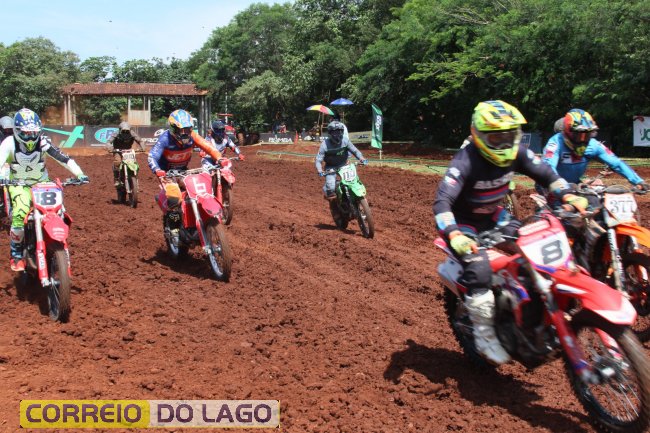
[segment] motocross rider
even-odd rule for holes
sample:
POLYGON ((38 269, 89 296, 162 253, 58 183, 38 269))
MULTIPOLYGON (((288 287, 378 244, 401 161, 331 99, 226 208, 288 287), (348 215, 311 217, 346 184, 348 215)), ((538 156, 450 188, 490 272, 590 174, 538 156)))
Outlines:
POLYGON ((586 199, 569 193, 568 183, 525 147, 519 145, 522 134, 520 126, 527 123, 522 114, 513 106, 500 100, 480 102, 475 108, 472 118, 470 143, 456 153, 438 189, 433 208, 437 227, 463 266, 463 273, 458 281, 466 287, 465 303, 473 326, 473 333, 477 351, 490 362, 497 365, 510 361, 510 356, 501 345, 495 333, 494 324, 495 300, 494 293, 490 290, 491 270, 486 250, 477 248, 477 244, 471 235, 500 226, 506 234, 514 234, 521 225, 502 206, 515 172, 520 172, 547 186, 567 203, 585 204, 586 199))
POLYGON ((361 152, 354 146, 350 140, 344 138, 344 133, 345 127, 343 123, 335 120, 328 124, 327 129, 329 136, 322 141, 317 155, 315 161, 315 166, 320 177, 325 176, 325 183, 323 189, 325 198, 331 202, 336 199, 335 186, 336 188, 336 172, 327 174, 326 171, 333 169, 335 170, 345 165, 351 153, 364 165, 368 165, 368 160, 364 158, 361 152), (326 163, 323 171, 322 163, 326 163))
MULTIPOLYGON (((544 162, 551 166, 554 171, 571 183, 578 184, 586 171, 589 161, 595 159, 603 163, 617 173, 624 177, 637 188, 644 191, 648 191, 650 187, 638 174, 620 159, 608 148, 602 143, 594 138, 598 129, 597 124, 589 113, 581 109, 571 109, 563 118, 562 129, 552 136, 548 141, 542 152, 544 162)), ((539 186, 535 187, 540 190, 539 186)))
MULTIPOLYGON (((226 133, 226 126, 224 122, 220 120, 216 120, 211 123, 211 128, 207 136, 205 137, 206 141, 223 154, 228 148, 232 149, 241 162, 245 159, 239 148, 230 138, 226 133)), ((212 166, 216 165, 216 161, 209 156, 204 153, 206 152, 201 152, 202 160, 202 165, 212 166)))
MULTIPOLYGON (((216 161, 221 157, 221 153, 197 133, 193 131, 193 127, 191 115, 187 111, 180 109, 172 112, 168 119, 169 129, 160 135, 155 145, 151 148, 148 158, 148 164, 153 173, 163 182, 167 170, 173 169, 178 170, 186 170, 191 159, 193 147, 197 146, 216 161)), ((177 244, 181 219, 180 208, 181 191, 179 185, 175 182, 169 180, 164 182, 164 189, 167 202, 167 211, 165 216, 169 224, 171 241, 177 244)))
POLYGON ((74 160, 60 151, 57 147, 53 145, 49 137, 42 135, 42 124, 38 115, 31 110, 24 108, 15 114, 14 119, 13 135, 5 139, 0 146, 0 164, 9 163, 10 167, 10 180, 24 180, 26 185, 9 185, 9 192, 12 204, 12 217, 10 233, 10 250, 11 258, 10 263, 12 271, 25 271, 25 262, 23 258, 24 220, 31 206, 31 185, 39 182, 48 181, 48 173, 45 167, 45 159, 48 154, 66 168, 81 181, 88 181, 88 178, 74 160))
MULTIPOLYGON (((114 150, 127 150, 132 149, 135 143, 137 143, 141 151, 146 151, 139 135, 132 131, 128 122, 124 121, 119 124, 119 132, 111 137, 108 143, 107 149, 110 154, 114 150)), ((121 183, 119 179, 119 168, 122 161, 122 155, 119 153, 114 153, 113 170, 114 183, 117 188, 121 183)))

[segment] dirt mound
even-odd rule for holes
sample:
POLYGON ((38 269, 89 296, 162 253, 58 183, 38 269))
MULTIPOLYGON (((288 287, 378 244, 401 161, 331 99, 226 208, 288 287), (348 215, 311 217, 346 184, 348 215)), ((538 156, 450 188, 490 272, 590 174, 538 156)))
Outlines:
MULTIPOLYGON (((233 273, 230 284, 213 281, 207 262, 198 253, 178 264, 167 256, 161 230, 161 213, 152 199, 159 186, 145 166, 145 155, 137 156, 142 165, 140 203, 137 209, 114 203, 110 156, 78 156, 77 161, 91 178, 91 185, 66 189, 66 206, 74 220, 70 238, 74 290, 70 323, 53 323, 39 309, 39 292, 18 294, 7 263, 0 270, 0 431, 17 431, 20 399, 280 399, 282 432, 445 432, 592 431, 564 376, 560 361, 529 372, 518 366, 501 367, 498 374, 486 375, 473 371, 454 340, 445 318, 435 268, 442 255, 433 248, 435 233, 431 207, 439 177, 370 166, 359 170, 377 223, 375 240, 364 239, 354 222, 347 231, 336 231, 321 194, 322 180, 316 176, 312 161, 270 160, 255 155, 256 150, 277 150, 277 146, 243 148, 248 160, 235 166, 234 219, 227 232, 234 254, 233 273)), ((0 247, 8 259, 8 238, 2 235, 0 247)), ((53 173, 66 178, 66 172, 50 162, 53 173)))

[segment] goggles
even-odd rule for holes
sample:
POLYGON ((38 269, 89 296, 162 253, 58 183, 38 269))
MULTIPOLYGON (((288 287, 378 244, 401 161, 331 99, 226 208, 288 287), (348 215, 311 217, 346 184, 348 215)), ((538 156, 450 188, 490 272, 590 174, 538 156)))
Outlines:
POLYGON ((519 130, 509 130, 511 131, 488 132, 484 134, 487 145, 491 148, 496 150, 500 150, 509 149, 513 147, 517 139, 519 134, 519 130))

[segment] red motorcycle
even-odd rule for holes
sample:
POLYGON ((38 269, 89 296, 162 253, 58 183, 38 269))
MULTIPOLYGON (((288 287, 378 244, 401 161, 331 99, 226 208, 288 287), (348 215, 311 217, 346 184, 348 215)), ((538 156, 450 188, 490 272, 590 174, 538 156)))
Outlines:
MULTIPOLYGON (((63 187, 70 185, 80 185, 88 182, 75 179, 69 179, 62 182, 57 179, 52 182, 41 182, 31 186, 32 207, 26 217, 24 248, 23 256, 27 265, 22 276, 24 285, 28 283, 30 279, 38 279, 41 287, 47 290, 49 315, 51 319, 63 322, 68 320, 71 307, 71 268, 67 240, 72 219, 65 210, 63 203, 63 187)), ((5 184, 25 186, 25 182, 21 180, 8 180, 5 184)))
MULTIPOLYGON (((482 233, 476 238, 480 248, 486 248, 493 272, 491 287, 495 294, 495 329, 500 342, 511 357, 531 369, 562 356, 575 395, 589 414, 591 422, 604 431, 619 432, 641 432, 648 428, 650 420, 650 364, 641 345, 630 328, 636 318, 635 308, 621 293, 594 279, 582 268, 575 264, 570 244, 560 221, 547 210, 540 210, 519 229, 517 238, 508 238, 496 229, 482 233)), ((465 354, 477 365, 488 368, 488 362, 479 355, 474 343, 473 326, 464 302, 464 293, 468 290, 458 281, 462 267, 443 239, 439 237, 434 243, 445 251, 447 258, 437 269, 445 287, 444 294, 446 312, 452 329, 465 354)))
POLYGON ((201 245, 208 258, 211 269, 218 280, 228 281, 231 275, 232 255, 226 236, 223 223, 224 217, 222 204, 214 195, 212 185, 212 174, 217 170, 210 170, 203 168, 186 170, 169 170, 164 178, 174 183, 161 181, 161 191, 158 196, 157 201, 163 212, 163 227, 165 239, 171 255, 175 258, 185 257, 192 246, 201 245), (174 189, 180 198, 180 212, 168 212, 167 196, 175 195, 174 189), (183 191, 179 191, 179 185, 185 186, 183 191))

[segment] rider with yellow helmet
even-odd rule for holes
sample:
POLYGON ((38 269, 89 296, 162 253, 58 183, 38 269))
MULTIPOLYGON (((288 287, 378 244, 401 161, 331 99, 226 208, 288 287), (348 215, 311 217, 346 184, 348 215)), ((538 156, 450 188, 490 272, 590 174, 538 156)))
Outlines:
POLYGON ((472 236, 500 225, 506 234, 513 234, 521 225, 502 207, 515 171, 522 173, 547 186, 568 202, 585 199, 568 193, 568 183, 524 146, 519 146, 522 135, 521 126, 528 122, 517 108, 501 100, 491 100, 477 104, 473 113, 469 143, 456 154, 439 186, 433 207, 437 227, 463 265, 463 274, 459 280, 467 289, 465 303, 472 321, 475 344, 479 353, 492 363, 499 364, 509 361, 509 355, 503 348, 495 334, 494 323, 495 297, 489 288, 492 270, 485 250, 479 250, 472 236))

